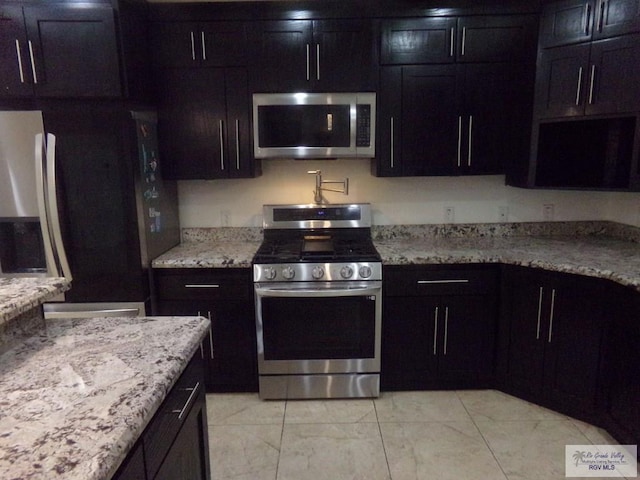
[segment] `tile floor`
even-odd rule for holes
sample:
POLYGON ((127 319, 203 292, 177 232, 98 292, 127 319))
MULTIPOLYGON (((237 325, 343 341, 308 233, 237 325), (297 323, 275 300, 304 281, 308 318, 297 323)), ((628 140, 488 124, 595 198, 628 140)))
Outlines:
POLYGON ((209 394, 207 400, 212 480, 376 480, 380 479, 407 480, 413 479, 456 480, 547 480, 564 479, 564 449, 566 444, 598 444, 615 443, 606 433, 592 426, 494 390, 472 391, 386 392, 377 399, 278 401, 261 401, 256 394, 209 394))

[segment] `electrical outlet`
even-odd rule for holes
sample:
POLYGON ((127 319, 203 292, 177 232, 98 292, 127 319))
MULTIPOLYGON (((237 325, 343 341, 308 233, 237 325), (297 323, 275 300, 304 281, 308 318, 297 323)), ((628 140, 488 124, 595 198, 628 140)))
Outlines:
POLYGON ((543 217, 544 221, 553 221, 554 219, 554 204, 544 204, 543 207, 543 217))
POLYGON ((220 214, 221 220, 221 225, 222 227, 226 227, 230 226, 230 220, 231 216, 230 211, 226 210, 222 210, 220 214))
POLYGON ((509 211, 509 207, 507 206, 500 206, 499 209, 499 221, 505 223, 503 222, 508 222, 509 211))
POLYGON ((445 206, 444 209, 444 219, 446 223, 453 223, 455 214, 453 206, 445 206))

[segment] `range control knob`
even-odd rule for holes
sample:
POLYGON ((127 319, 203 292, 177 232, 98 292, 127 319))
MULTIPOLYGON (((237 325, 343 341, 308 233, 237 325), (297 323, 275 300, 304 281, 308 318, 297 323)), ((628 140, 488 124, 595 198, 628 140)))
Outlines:
POLYGON ((265 267, 263 270, 263 274, 266 280, 272 280, 276 278, 276 274, 277 274, 276 270, 272 267, 265 267))
POLYGON ((343 279, 347 279, 351 277, 352 277, 353 273, 354 273, 353 268, 347 265, 344 265, 340 270, 340 274, 343 279))
POLYGON ((323 268, 319 266, 315 266, 312 270, 312 275, 313 279, 318 280, 320 279, 324 276, 324 272, 325 273, 323 268))
POLYGON ((359 273, 360 277, 365 278, 369 278, 372 274, 372 270, 369 266, 365 265, 366 266, 361 266, 359 269, 359 273))
POLYGON ((291 266, 287 266, 282 269, 282 275, 284 279, 288 280, 292 280, 295 276, 295 271, 291 266))

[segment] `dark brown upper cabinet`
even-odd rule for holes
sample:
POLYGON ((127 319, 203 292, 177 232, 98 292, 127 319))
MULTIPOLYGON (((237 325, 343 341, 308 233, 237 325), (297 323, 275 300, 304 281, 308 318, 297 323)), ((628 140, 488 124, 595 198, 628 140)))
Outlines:
POLYGON ((540 47, 545 48, 593 40, 640 31, 640 2, 633 0, 567 0, 546 5, 543 10, 541 21, 540 40, 540 47))
POLYGON ((120 71, 115 29, 114 10, 108 5, 91 5, 88 9, 85 4, 54 4, 56 5, 0 6, 3 28, 0 32, 0 40, 8 69, 2 73, 2 95, 35 95, 49 97, 116 97, 121 95, 120 71))
POLYGON ((501 16, 437 17, 406 19, 383 20, 381 30, 381 65, 398 64, 418 64, 468 62, 507 62, 520 61, 530 55, 535 49, 535 31, 537 25, 533 16, 507 15, 501 16))
POLYGON ((372 31, 370 22, 365 20, 279 20, 253 23, 256 49, 253 63, 251 89, 256 92, 319 91, 365 91, 374 90, 376 85, 376 66, 372 31))
POLYGON ((153 54, 154 64, 159 67, 178 67, 243 66, 247 64, 248 51, 247 28, 245 22, 224 21, 216 22, 166 22, 154 24, 152 32, 153 54))

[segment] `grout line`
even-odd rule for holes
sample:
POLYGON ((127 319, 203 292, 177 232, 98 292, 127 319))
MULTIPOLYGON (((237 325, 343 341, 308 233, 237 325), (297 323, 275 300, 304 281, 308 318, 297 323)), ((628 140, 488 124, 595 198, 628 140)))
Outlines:
POLYGON ((506 480, 510 480, 504 469, 502 465, 491 448, 487 440, 482 432, 479 428, 475 420, 469 411, 466 405, 458 393, 458 390, 455 390, 455 393, 458 399, 467 413, 470 419, 476 428, 482 439, 495 461, 498 466, 502 472, 506 480))
POLYGON ((278 453, 278 459, 276 467, 275 478, 274 480, 277 480, 279 471, 280 463, 282 457, 283 439, 284 434, 285 422, 288 400, 285 400, 284 410, 282 418, 281 429, 280 441, 278 453))
POLYGON ((386 462, 389 478, 391 480, 392 480, 392 478, 387 452, 383 435, 381 429, 380 423, 376 406, 375 399, 372 399, 372 401, 376 418, 376 421, 378 428, 385 458, 385 464, 386 462))

